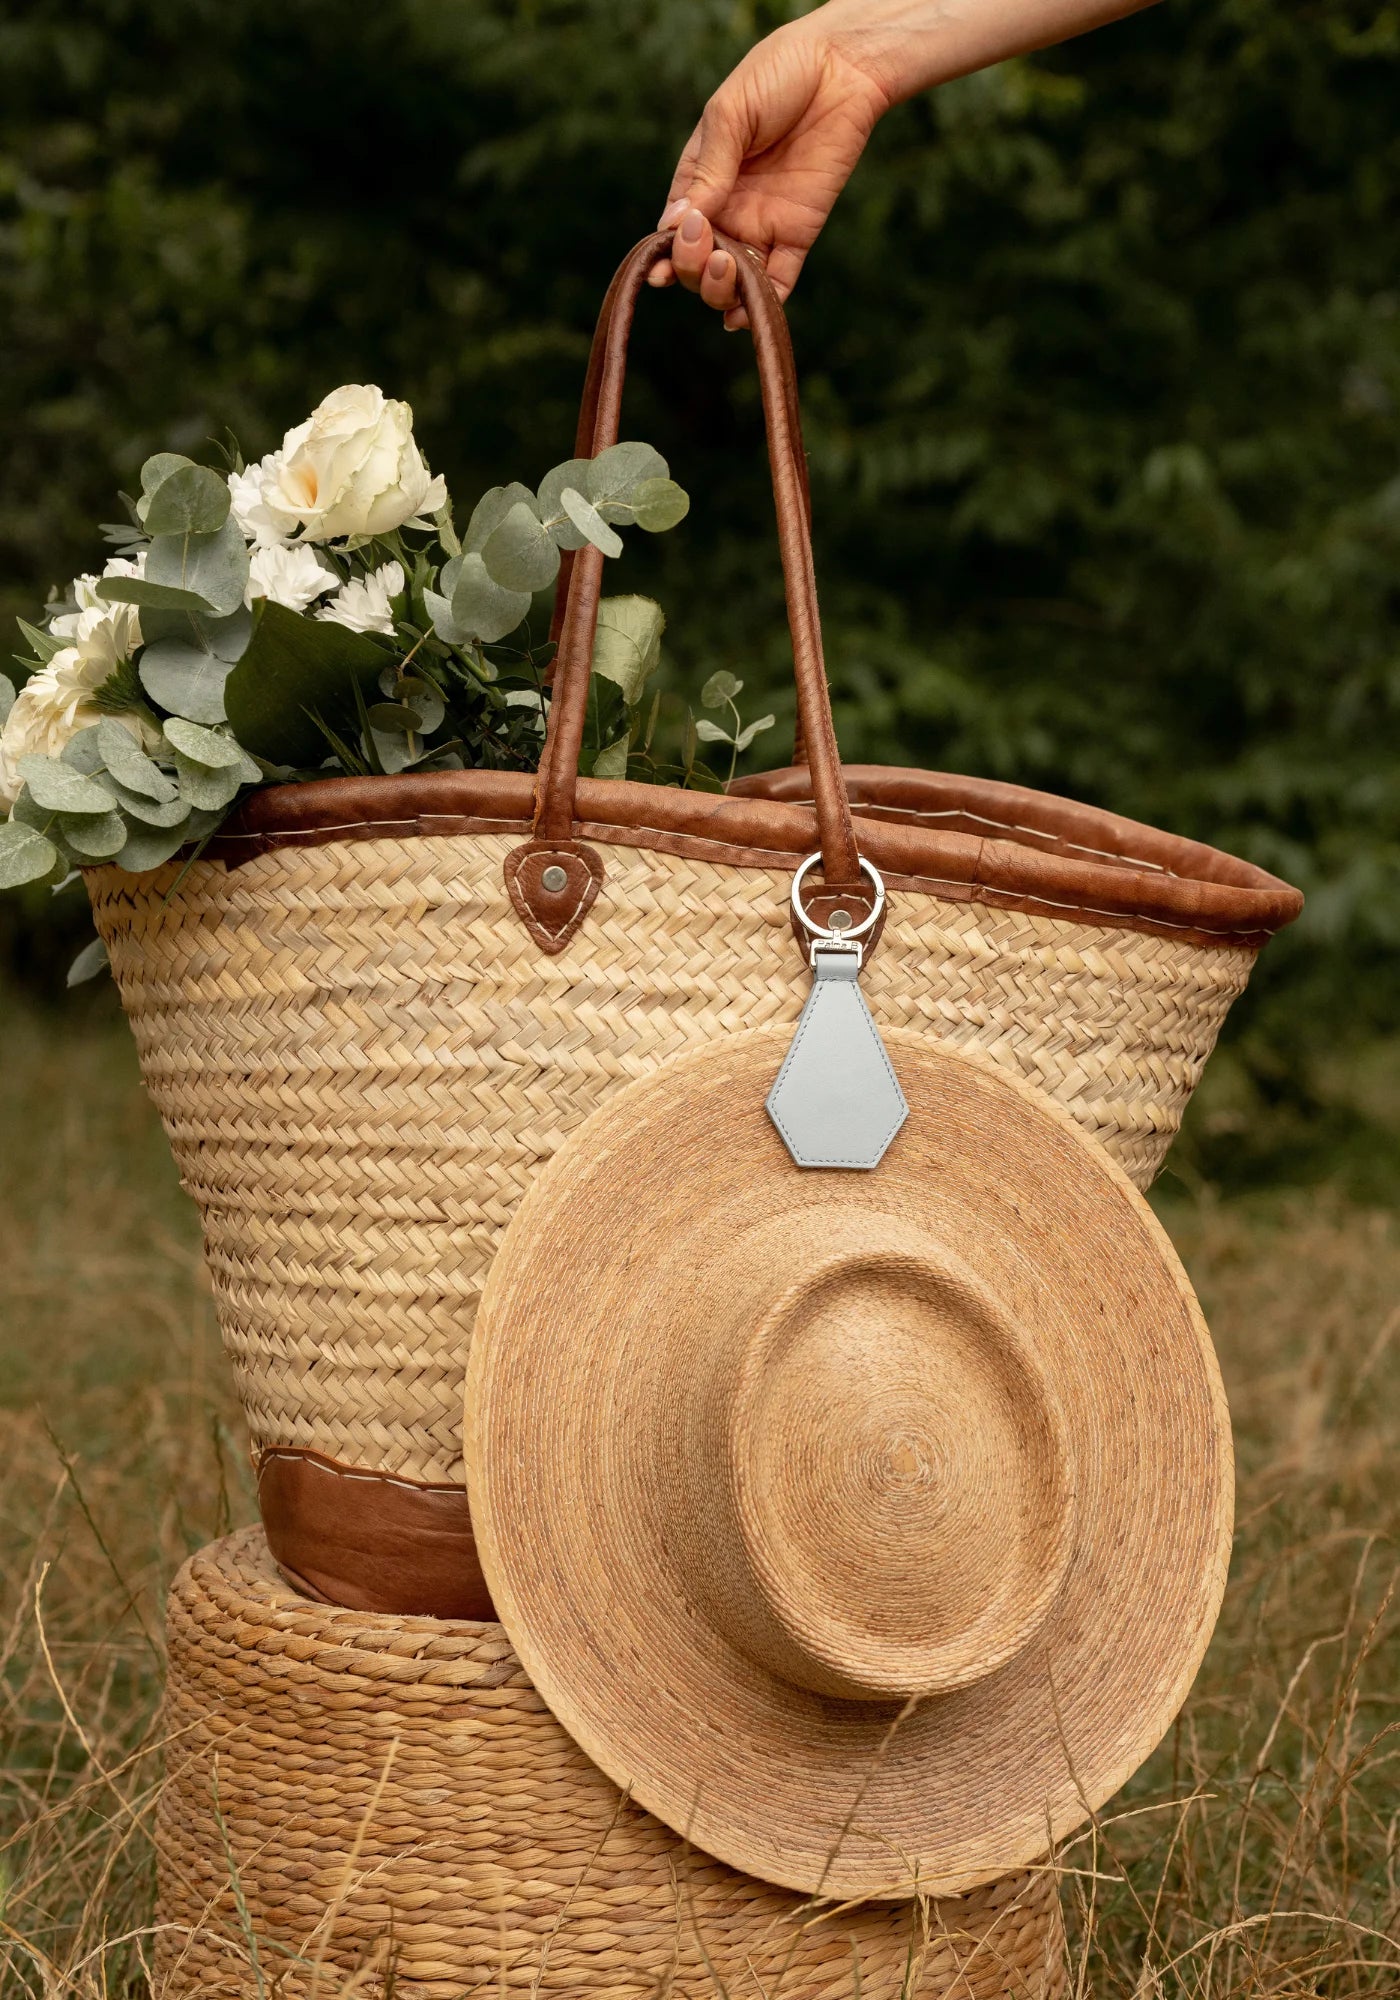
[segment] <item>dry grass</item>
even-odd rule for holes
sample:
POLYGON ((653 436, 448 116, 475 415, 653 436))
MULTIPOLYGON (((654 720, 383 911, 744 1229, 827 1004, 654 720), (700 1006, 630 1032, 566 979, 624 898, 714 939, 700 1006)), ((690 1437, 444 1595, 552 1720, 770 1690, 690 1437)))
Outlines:
MULTIPOLYGON (((1400 1494, 1400 1229, 1390 1217, 1300 1196, 1249 1213, 1198 1201, 1168 1213, 1217 1335, 1235 1413, 1241 1466, 1238 1550, 1222 1628, 1182 1722, 1122 1801, 1061 1857, 1075 1934, 1075 2000, 1251 2000, 1400 1993, 1400 1621, 1393 1603, 1400 1494)), ((161 1601, 167 1578, 188 1551, 254 1514, 238 1424, 199 1267, 195 1227, 139 1089, 123 1023, 110 1012, 45 1021, 7 1002, 0 1096, 0 1197, 5 1233, 0 1328, 0 1995, 144 1995, 152 1919, 151 1814, 157 1780, 161 1601)))

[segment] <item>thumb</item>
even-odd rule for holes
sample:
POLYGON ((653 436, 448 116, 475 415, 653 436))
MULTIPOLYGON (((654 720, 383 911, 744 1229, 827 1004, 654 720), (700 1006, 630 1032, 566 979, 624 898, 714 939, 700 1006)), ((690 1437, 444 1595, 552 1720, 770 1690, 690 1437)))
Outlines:
POLYGON ((668 209, 683 200, 711 219, 721 212, 735 184, 747 150, 748 136, 727 94, 711 100, 681 158, 673 184, 668 209))

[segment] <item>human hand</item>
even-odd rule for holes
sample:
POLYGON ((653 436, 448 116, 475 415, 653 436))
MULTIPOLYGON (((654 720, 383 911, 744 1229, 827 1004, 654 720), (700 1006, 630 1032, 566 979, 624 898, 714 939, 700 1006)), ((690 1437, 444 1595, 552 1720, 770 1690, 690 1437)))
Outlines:
POLYGON ((914 0, 828 0, 812 12, 779 28, 751 50, 711 98, 679 161, 658 228, 677 230, 670 257, 655 265, 649 279, 656 287, 680 282, 723 313, 729 330, 748 324, 738 298, 734 258, 714 246, 715 227, 759 251, 781 300, 790 294, 807 255, 882 113, 915 92, 1014 56, 1056 43, 1152 4, 1150 0, 914 0))
POLYGON ((678 280, 724 314, 730 331, 748 324, 738 301, 734 257, 714 247, 714 227, 759 249, 779 297, 786 300, 813 244, 878 120, 892 101, 879 82, 838 46, 821 21, 825 9, 781 27, 751 50, 711 99, 680 158, 659 227, 677 229, 671 258, 654 266, 649 282, 660 287, 678 280))

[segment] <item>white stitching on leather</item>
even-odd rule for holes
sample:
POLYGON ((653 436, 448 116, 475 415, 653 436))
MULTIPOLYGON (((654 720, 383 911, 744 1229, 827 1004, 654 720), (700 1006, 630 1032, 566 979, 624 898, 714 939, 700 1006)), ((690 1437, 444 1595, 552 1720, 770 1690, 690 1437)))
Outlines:
MULTIPOLYGON (((1066 836, 1048 833, 1043 828, 998 820, 965 808, 925 809, 854 800, 851 808, 856 817, 886 815, 899 820, 926 820, 965 819, 1001 832, 1032 835, 1039 841, 1053 842, 1099 860, 1120 864, 1180 880, 1191 880, 1157 862, 1111 850, 1104 850, 1071 840, 1066 836)), ((815 801, 809 798, 773 802, 814 808, 815 801)), ((739 798, 752 795, 736 794, 739 798)))
MULTIPOLYGON (((1159 928, 1225 939, 1276 934, 1264 923, 1214 926, 1203 921, 1177 922, 1163 916, 1114 911, 1083 903, 1062 902, 1026 892, 1003 889, 977 880, 891 873, 890 880, 896 885, 913 884, 983 891, 987 894, 1040 905, 1047 909, 1097 917, 1116 927, 1145 922, 1159 928)), ((452 814, 427 814, 410 819, 393 821, 365 820, 266 833, 228 833, 218 838, 266 846, 300 843, 302 834, 323 835, 371 831, 424 833, 423 820, 490 820, 488 815, 452 814)), ((614 828, 598 821, 580 823, 586 835, 617 846, 629 844, 616 838, 617 833, 653 833, 659 838, 693 839, 717 846, 740 846, 711 835, 640 825, 614 828)), ((801 857, 774 850, 771 857, 774 866, 795 869, 801 857)), ((1142 864, 1167 880, 1193 880, 1142 864)), ((513 830, 520 822, 503 820, 492 822, 504 831, 513 830)), ((1109 856, 1127 866, 1134 865, 1129 857, 1109 856)), ((718 861, 715 865, 751 866, 756 864, 718 861)), ((1232 888, 1234 884, 1208 885, 1232 888)))
POLYGON ((263 1470, 273 1458, 301 1463, 336 1479, 351 1479, 381 1484, 392 1484, 415 1493, 466 1493, 465 1485, 459 1487, 454 1484, 412 1481, 402 1476, 366 1469, 351 1468, 328 1464, 307 1449, 292 1447, 267 1447, 259 1454, 256 1479, 261 1482, 263 1470))

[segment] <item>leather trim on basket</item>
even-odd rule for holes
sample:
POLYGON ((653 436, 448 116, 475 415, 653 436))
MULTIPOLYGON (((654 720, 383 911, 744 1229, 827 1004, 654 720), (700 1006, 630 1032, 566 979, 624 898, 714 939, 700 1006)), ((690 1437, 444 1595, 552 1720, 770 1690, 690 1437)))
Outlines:
MULTIPOLYGON (((884 873, 890 887, 1169 936, 1184 942, 1256 949, 1302 910, 1302 894, 1266 871, 1210 847, 1077 803, 997 781, 873 766, 845 766, 863 853, 884 873)), ((233 866, 280 846, 482 832, 528 834, 534 810, 534 777, 528 773, 473 771, 321 780, 269 788, 251 795, 210 844, 207 854, 233 866)), ((818 845, 809 768, 798 766, 741 780, 725 796, 629 782, 579 779, 575 838, 689 856, 741 867, 792 868, 818 845)))
POLYGON ((275 1446, 260 1454, 257 1471, 258 1496, 269 1548, 280 1570, 295 1589, 316 1601, 376 1613, 476 1620, 494 1620, 495 1612, 479 1562, 465 1487, 423 1484, 347 1465, 309 1450, 275 1446))

